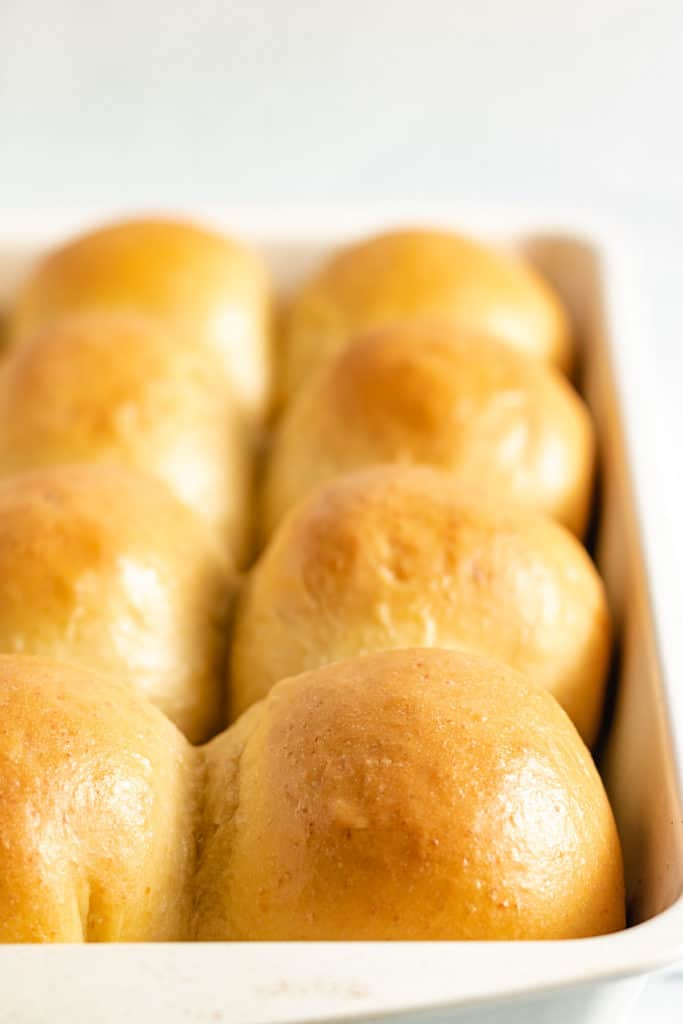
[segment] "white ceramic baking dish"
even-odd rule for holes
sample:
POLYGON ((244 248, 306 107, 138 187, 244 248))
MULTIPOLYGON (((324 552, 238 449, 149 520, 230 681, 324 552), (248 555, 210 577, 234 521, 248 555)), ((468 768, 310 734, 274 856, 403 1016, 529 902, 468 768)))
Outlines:
MULTIPOLYGON (((573 316, 582 355, 579 384, 593 412, 600 440, 601 498, 596 552, 618 628, 617 689, 611 725, 600 764, 616 814, 625 851, 630 927, 621 933, 593 939, 553 943, 201 944, 106 946, 0 947, 0 1024, 119 1024, 188 1024, 282 1024, 296 1022, 387 1019, 396 1014, 408 1023, 450 1021, 460 1024, 556 1024, 623 1020, 648 971, 683 956, 683 820, 681 811, 683 730, 683 631, 676 620, 680 604, 677 566, 657 525, 657 508, 647 461, 652 444, 651 420, 656 402, 649 366, 648 325, 624 242, 599 228, 498 212, 475 215, 453 209, 395 209, 186 210, 261 246, 270 259, 278 286, 285 290, 335 246, 362 233, 395 224, 428 223, 455 228, 520 247, 558 288, 573 316)), ((8 293, 38 251, 72 232, 122 210, 43 214, 14 212, 0 215, 0 299, 8 293)))

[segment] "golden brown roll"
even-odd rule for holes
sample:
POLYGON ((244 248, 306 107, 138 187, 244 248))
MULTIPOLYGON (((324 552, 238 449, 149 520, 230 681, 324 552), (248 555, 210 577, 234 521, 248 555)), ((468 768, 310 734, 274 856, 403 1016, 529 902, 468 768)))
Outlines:
POLYGON ((609 654, 609 618, 603 584, 584 548, 566 529, 544 517, 471 499, 446 473, 426 467, 377 467, 333 480, 312 493, 284 521, 253 570, 240 599, 234 626, 231 660, 231 711, 235 715, 264 696, 279 679, 362 653, 413 646, 458 648, 497 657, 553 693, 589 744, 595 740, 600 719, 609 654))
POLYGON ((220 727, 226 643, 226 623, 234 585, 228 565, 193 513, 175 499, 165 486, 142 474, 118 467, 82 466, 38 470, 0 481, 0 652, 44 655, 106 671, 147 696, 194 741, 205 739, 220 727))
POLYGON ((194 864, 197 754, 168 720, 127 685, 84 668, 31 657, 1 655, 0 660, 0 942, 152 941, 187 939, 191 904, 190 880, 194 864))
POLYGON ((234 727, 207 747, 208 779, 197 892, 196 930, 199 939, 299 940, 568 939, 611 932, 624 926, 623 874, 619 841, 609 804, 593 761, 569 719, 551 696, 501 664, 475 655, 437 650, 399 650, 336 663, 281 682, 234 727))
POLYGON ((545 281, 518 257, 439 230, 404 230, 382 234, 349 246, 331 259, 294 296, 286 322, 279 385, 280 399, 289 399, 316 366, 350 342, 359 333, 398 322, 437 319, 470 333, 491 335, 517 349, 567 369, 571 360, 571 343, 568 319, 557 297, 545 281))
POLYGON ((16 299, 9 325, 10 344, 26 340, 52 320, 74 312, 97 309, 147 313, 164 321, 171 333, 168 342, 213 350, 231 380, 235 401, 247 411, 261 413, 267 401, 270 375, 268 278, 264 264, 253 252, 236 242, 196 224, 160 219, 137 219, 110 224, 76 238, 49 254, 29 277, 16 299))
POLYGON ((99 313, 79 314, 53 322, 11 353, 0 371, 0 476, 38 466, 83 462, 119 463, 136 466, 162 479, 178 497, 195 510, 229 548, 238 563, 245 560, 248 544, 248 506, 251 470, 249 444, 241 417, 211 354, 170 343, 168 330, 161 322, 135 313, 99 313))
POLYGON ((568 383, 550 368, 491 339, 472 339, 443 325, 397 325, 361 338, 320 369, 287 410, 275 437, 265 477, 261 520, 263 537, 268 535, 287 509, 317 485, 330 478, 360 467, 382 463, 430 464, 448 471, 464 492, 476 489, 503 504, 514 503, 551 515, 580 535, 584 530, 590 506, 594 451, 593 429, 584 404, 568 383))

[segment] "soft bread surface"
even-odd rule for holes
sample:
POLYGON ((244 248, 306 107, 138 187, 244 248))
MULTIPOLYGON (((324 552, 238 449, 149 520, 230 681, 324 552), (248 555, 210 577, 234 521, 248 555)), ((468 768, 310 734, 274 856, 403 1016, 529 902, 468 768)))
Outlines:
POLYGON ((287 516, 251 573, 238 605, 231 656, 231 711, 234 716, 265 695, 278 680, 317 666, 372 651, 415 646, 454 647, 496 656, 554 694, 589 744, 595 739, 600 719, 609 654, 609 618, 603 584, 583 547, 566 529, 544 517, 474 499, 444 472, 425 467, 377 467, 335 479, 312 493, 287 516))
POLYGON ((404 321, 437 319, 469 332, 489 335, 531 355, 567 369, 572 358, 568 319, 557 297, 545 281, 518 257, 453 234, 430 230, 405 230, 386 233, 352 245, 332 257, 294 296, 287 316, 282 346, 279 388, 281 401, 290 399, 316 366, 349 343, 360 332, 404 321))
POLYGON ((262 534, 265 539, 289 508, 315 486, 332 477, 365 466, 382 463, 429 464, 447 470, 463 489, 487 493, 501 503, 514 503, 549 514, 580 535, 585 528, 590 507, 594 452, 593 428, 584 404, 568 383, 551 368, 492 339, 474 339, 446 325, 397 325, 362 337, 321 368, 295 398, 279 425, 266 469, 262 502, 262 534))
POLYGON ((80 466, 38 470, 0 481, 0 651, 52 656, 111 673, 151 699, 194 741, 205 739, 221 727, 224 661, 227 652, 226 623, 235 585, 228 564, 195 516, 161 484, 135 471, 106 466, 80 466))
POLYGON ((160 218, 120 222, 83 235, 49 254, 26 279, 10 312, 0 380, 0 942, 60 941, 572 939, 625 927, 622 855, 610 806, 589 752, 556 696, 589 744, 598 730, 609 649, 609 622, 602 584, 579 542, 590 510, 595 439, 586 409, 563 375, 573 357, 568 319, 552 289, 521 259, 440 230, 393 231, 338 252, 293 298, 284 314, 277 373, 271 373, 269 280, 261 259, 245 247, 198 225, 160 218), (252 557, 252 527, 266 547, 243 588, 234 620, 239 571, 252 557), (266 438, 272 378, 280 421, 266 438), (256 509, 251 494, 254 463, 260 468, 256 509), (230 707, 242 716, 221 734, 230 707))
POLYGON ((245 246, 196 224, 158 218, 123 221, 100 228, 72 240, 48 255, 30 276, 19 293, 8 324, 10 345, 28 340, 39 329, 64 314, 95 309, 148 313, 166 322, 172 343, 214 350, 232 385, 235 400, 248 414, 262 414, 267 401, 271 369, 270 365, 268 276, 263 262, 245 246))
POLYGON ((131 688, 90 670, 44 659, 1 655, 0 668, 0 942, 156 941, 188 939, 191 904, 190 880, 194 863, 194 822, 198 779, 194 763, 196 753, 169 721, 147 702, 136 697, 131 688))
POLYGON ((569 719, 551 696, 501 664, 476 656, 440 650, 401 650, 335 663, 280 683, 234 727, 207 747, 208 779, 201 858, 197 879, 197 937, 201 939, 284 940, 568 939, 614 931, 624 926, 623 872, 619 842, 610 807, 592 759, 569 719))
POLYGON ((25 655, 0 656, 0 941, 97 941, 367 939, 550 939, 604 934, 624 925, 623 875, 619 843, 608 801, 587 749, 554 698, 502 664, 479 656, 439 650, 400 650, 339 662, 282 682, 228 730, 201 749, 192 748, 171 723, 128 685, 83 667, 25 655))
POLYGON ((251 482, 251 458, 246 430, 212 353, 190 346, 174 345, 165 324, 137 313, 98 313, 76 315, 55 321, 10 353, 0 370, 0 476, 38 466, 83 462, 117 463, 135 466, 161 479, 213 529, 239 563, 246 559, 249 535, 248 510, 251 482))

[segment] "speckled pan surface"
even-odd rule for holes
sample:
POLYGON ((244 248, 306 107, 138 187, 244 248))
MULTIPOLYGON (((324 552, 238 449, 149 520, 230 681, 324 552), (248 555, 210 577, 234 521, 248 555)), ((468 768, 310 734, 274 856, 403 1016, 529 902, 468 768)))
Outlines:
MULTIPOLYGON (((384 1019, 465 1024, 617 1021, 626 1014, 647 970, 683 956, 683 821, 681 808, 683 737, 683 638, 677 622, 680 589, 661 536, 652 528, 657 496, 644 484, 654 393, 650 381, 648 323, 638 277, 624 241, 600 226, 500 211, 394 208, 381 209, 191 209, 180 211, 207 221, 263 248, 283 292, 342 242, 386 226, 424 224, 457 229, 521 248, 560 291, 574 319, 580 352, 579 384, 594 416, 599 438, 602 500, 596 552, 616 622, 620 650, 617 694, 611 726, 603 747, 601 767, 618 822, 625 852, 630 928, 620 933, 581 941, 548 943, 330 944, 194 944, 190 945, 6 947, 0 948, 0 1024, 54 1024, 180 1022, 245 1024, 384 1019)), ((35 256, 49 244, 89 224, 123 212, 113 210, 0 212, 0 299, 9 292, 35 256)))

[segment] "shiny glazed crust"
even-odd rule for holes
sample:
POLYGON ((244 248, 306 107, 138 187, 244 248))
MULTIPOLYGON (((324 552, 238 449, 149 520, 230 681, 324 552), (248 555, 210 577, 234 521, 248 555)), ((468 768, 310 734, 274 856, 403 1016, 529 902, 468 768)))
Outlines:
POLYGON ((197 896, 197 937, 201 939, 294 940, 559 939, 601 934, 624 927, 624 896, 620 846, 609 803, 590 755, 557 701, 500 663, 462 653, 437 650, 400 650, 335 663, 279 683, 230 730, 206 747, 209 778, 197 896))
POLYGON ((295 295, 285 317, 275 401, 286 407, 265 461, 256 526, 271 541, 243 586, 232 637, 236 571, 250 560, 250 490, 270 395, 269 301, 266 269, 251 251, 198 225, 150 218, 110 225, 76 239, 46 257, 23 286, 9 320, 9 346, 0 363, 0 941, 564 939, 603 934, 625 926, 621 850, 609 803, 589 752, 554 694, 590 743, 598 727, 609 648, 609 623, 602 583, 578 541, 545 512, 581 535, 589 512, 595 443, 587 411, 562 374, 573 358, 568 320, 549 286, 517 258, 444 232, 415 229, 378 236, 339 253, 295 295), (245 712, 224 733, 227 661, 233 710, 245 712))
POLYGON ((10 345, 25 341, 38 330, 63 315, 81 311, 103 310, 146 313, 164 321, 177 343, 213 350, 231 383, 236 402, 250 414, 261 414, 266 405, 271 374, 269 336, 269 290, 267 270, 259 257, 245 246, 196 224, 159 218, 121 221, 84 234, 50 253, 27 280, 14 304, 9 325, 10 345))
POLYGON ((287 316, 282 346, 279 382, 280 401, 288 401, 317 366, 344 347, 359 333, 398 322, 436 319, 466 331, 492 336, 523 352, 568 370, 572 355, 569 325, 565 312, 549 285, 526 264, 512 254, 453 234, 425 229, 396 231, 379 235, 352 245, 333 256, 294 296, 287 316))
POLYGON ((609 655, 609 619, 603 584, 583 547, 566 529, 542 516, 479 500, 446 473, 426 467, 391 466, 373 468, 335 479, 312 493, 287 516, 251 573, 238 605, 231 653, 231 711, 234 716, 265 695, 277 680, 331 662, 378 650, 416 646, 454 647, 496 656, 554 694, 588 743, 594 742, 599 724, 609 655))
POLYGON ((594 454, 593 428, 584 404, 565 379, 548 367, 494 340, 471 337, 442 324, 396 325, 362 337, 321 368, 295 398, 281 421, 267 466, 262 499, 262 536, 267 537, 288 508, 314 487, 332 477, 368 465, 393 462, 430 464, 447 470, 464 490, 485 492, 501 503, 516 503, 551 515, 580 535, 585 528, 590 507, 594 454))
POLYGON ((227 617, 236 584, 228 565, 199 522, 162 484, 134 471, 112 466, 78 466, 38 470, 0 481, 0 578, 3 584, 0 605, 0 652, 44 655, 110 672, 158 705, 194 742, 206 738, 222 726, 222 676, 227 647, 227 617))
POLYGON ((201 749, 192 748, 173 725, 128 686, 80 667, 38 658, 0 655, 0 826, 3 838, 3 870, 0 876, 0 941, 321 940, 561 939, 603 934, 624 926, 623 867, 614 820, 595 765, 571 723, 552 697, 497 661, 453 651, 413 649, 387 652, 329 665, 280 683, 233 726, 201 749))
POLYGON ((192 874, 195 850, 194 824, 200 779, 194 750, 164 716, 125 685, 84 668, 43 659, 0 655, 0 834, 2 838, 2 869, 0 873, 0 942, 156 941, 189 938, 192 874))
POLYGON ((74 315, 54 321, 8 355, 0 373, 0 475, 10 475, 26 468, 81 462, 132 465, 161 479, 210 526, 238 563, 245 560, 249 544, 248 503, 251 485, 251 456, 247 433, 213 355, 194 346, 177 345, 164 323, 136 313, 97 312, 74 315))

